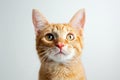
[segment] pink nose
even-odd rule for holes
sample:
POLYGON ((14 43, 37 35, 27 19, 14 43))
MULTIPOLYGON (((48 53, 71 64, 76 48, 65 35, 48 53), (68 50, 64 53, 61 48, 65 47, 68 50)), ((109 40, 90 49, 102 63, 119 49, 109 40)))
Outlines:
POLYGON ((59 43, 55 45, 58 47, 61 51, 63 46, 64 48, 64 44, 59 42, 59 43))

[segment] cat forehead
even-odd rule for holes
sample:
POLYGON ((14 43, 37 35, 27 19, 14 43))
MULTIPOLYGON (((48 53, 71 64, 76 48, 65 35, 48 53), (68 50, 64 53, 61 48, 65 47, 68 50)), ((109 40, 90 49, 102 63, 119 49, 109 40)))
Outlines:
POLYGON ((73 31, 72 27, 68 24, 51 24, 47 25, 46 29, 51 32, 62 32, 63 33, 64 32, 73 31))
POLYGON ((67 34, 71 33, 75 35, 75 32, 71 25, 67 24, 50 24, 46 26, 45 31, 43 31, 44 35, 49 34, 47 33, 52 33, 54 36, 59 37, 65 39, 66 39, 67 34))

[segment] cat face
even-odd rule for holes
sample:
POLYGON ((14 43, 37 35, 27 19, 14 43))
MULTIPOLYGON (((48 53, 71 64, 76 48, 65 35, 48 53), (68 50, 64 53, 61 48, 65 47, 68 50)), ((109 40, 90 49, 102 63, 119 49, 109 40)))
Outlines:
MULTIPOLYGON (((44 56, 47 56, 48 58, 53 60, 57 62, 64 62, 71 59, 74 55, 75 57, 75 52, 76 54, 78 49, 80 50, 78 51, 80 54, 81 48, 79 40, 79 36, 78 36, 73 28, 66 24, 53 24, 51 25, 47 25, 46 28, 41 31, 40 35, 37 36, 37 50, 40 51, 38 50, 43 50, 44 47, 45 52, 43 52, 44 56), (79 45, 76 44, 79 43, 79 45)), ((39 52, 41 53, 37 52, 41 55, 43 53, 39 52)))
POLYGON ((84 14, 84 10, 82 10, 78 11, 68 24, 52 24, 48 23, 48 22, 45 17, 42 16, 37 10, 33 10, 33 23, 35 27, 36 37, 36 48, 38 52, 38 54, 42 62, 50 61, 50 60, 61 63, 64 63, 70 60, 71 60, 76 57, 79 57, 81 53, 82 45, 82 33, 84 22, 85 15, 84 14))

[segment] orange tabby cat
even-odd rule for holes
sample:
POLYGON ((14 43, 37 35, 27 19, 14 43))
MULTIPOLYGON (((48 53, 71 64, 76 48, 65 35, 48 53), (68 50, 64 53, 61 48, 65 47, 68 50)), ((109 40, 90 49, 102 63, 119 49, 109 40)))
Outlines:
POLYGON ((83 44, 83 30, 85 19, 85 13, 84 9, 79 10, 73 17, 70 21, 69 23, 63 24, 50 24, 46 19, 38 10, 34 9, 33 8, 32 17, 34 26, 36 34, 36 47, 38 54, 39 57, 41 62, 41 67, 39 73, 39 80, 85 80, 85 77, 83 68, 82 64, 80 60, 83 44))

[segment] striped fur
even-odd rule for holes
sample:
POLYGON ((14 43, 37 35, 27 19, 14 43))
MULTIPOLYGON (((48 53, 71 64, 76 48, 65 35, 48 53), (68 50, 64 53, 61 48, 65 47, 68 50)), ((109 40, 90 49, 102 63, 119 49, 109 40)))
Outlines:
POLYGON ((39 80, 85 80, 84 70, 80 59, 83 46, 83 26, 81 26, 82 25, 84 25, 85 16, 84 14, 84 10, 82 10, 78 11, 69 23, 63 24, 52 24, 48 23, 48 22, 44 16, 36 10, 33 10, 33 23, 35 28, 36 36, 36 49, 38 53, 38 55, 41 61, 41 67, 39 73, 39 80), (48 41, 45 36, 49 33, 52 34, 53 34, 54 38, 52 41, 48 41), (56 54, 61 51, 60 50, 56 45, 59 43, 65 44, 64 45, 62 48, 62 52, 65 54, 56 54), (72 34, 74 38, 71 40, 67 39, 68 34, 72 34), (79 14, 83 14, 82 15, 79 20, 79 23, 78 20, 78 16, 79 14), (76 19, 76 23, 72 23, 75 22, 76 19), (80 25, 79 27, 78 24, 80 24, 80 25), (76 24, 78 25, 76 26, 75 24, 76 24), (77 14, 77 19, 76 17, 77 14), (41 24, 42 22, 42 26, 41 24))

